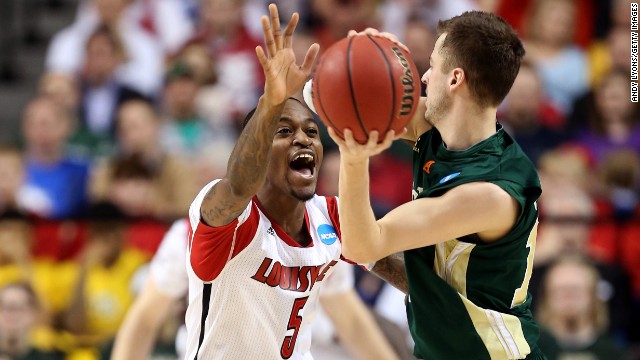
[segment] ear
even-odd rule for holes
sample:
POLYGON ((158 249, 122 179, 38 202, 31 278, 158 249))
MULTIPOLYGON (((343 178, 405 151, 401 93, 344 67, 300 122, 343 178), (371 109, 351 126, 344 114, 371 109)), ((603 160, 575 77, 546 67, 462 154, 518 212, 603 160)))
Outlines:
POLYGON ((465 81, 465 77, 464 70, 460 68, 456 68, 451 71, 449 81, 450 90, 453 91, 459 87, 465 81))

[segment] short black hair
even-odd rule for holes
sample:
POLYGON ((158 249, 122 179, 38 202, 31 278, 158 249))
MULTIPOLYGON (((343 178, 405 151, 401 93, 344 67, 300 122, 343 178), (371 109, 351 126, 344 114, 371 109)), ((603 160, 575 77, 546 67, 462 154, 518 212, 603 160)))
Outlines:
MULTIPOLYGON (((245 117, 242 123, 242 129, 244 129, 254 114, 257 108, 257 106, 250 110, 249 112, 245 117)), ((304 107, 308 108, 308 106, 303 102, 297 98, 293 97, 290 97, 286 100, 294 100, 298 102, 304 106, 304 107)))

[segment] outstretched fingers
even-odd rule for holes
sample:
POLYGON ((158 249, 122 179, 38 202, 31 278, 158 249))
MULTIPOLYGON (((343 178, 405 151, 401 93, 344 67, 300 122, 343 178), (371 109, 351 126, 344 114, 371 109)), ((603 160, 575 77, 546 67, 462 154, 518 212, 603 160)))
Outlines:
POLYGON ((299 14, 296 12, 294 12, 284 32, 284 48, 291 48, 292 46, 292 37, 295 30, 299 21, 299 14))
POLYGON ((269 62, 267 57, 262 47, 260 46, 256 46, 255 50, 259 61, 265 73, 267 73, 269 69, 269 62))
POLYGON ((303 63, 300 68, 304 73, 309 74, 311 73, 311 70, 314 62, 319 52, 320 47, 319 44, 315 43, 311 45, 306 54, 303 63))
POLYGON ((269 6, 269 10, 270 14, 272 31, 276 49, 282 49, 283 45, 283 41, 281 33, 279 14, 276 5, 272 3, 269 6))
POLYGON ((269 20, 264 14, 261 18, 261 22, 263 30, 264 36, 265 44, 269 57, 273 57, 277 51, 276 44, 269 20))

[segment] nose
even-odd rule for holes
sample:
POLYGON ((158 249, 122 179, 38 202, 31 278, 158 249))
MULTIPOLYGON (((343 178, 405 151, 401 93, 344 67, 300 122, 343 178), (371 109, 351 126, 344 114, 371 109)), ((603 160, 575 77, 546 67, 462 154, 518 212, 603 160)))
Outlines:
POLYGON ((294 145, 298 144, 304 147, 310 147, 312 143, 312 139, 301 129, 296 132, 296 133, 294 137, 293 142, 294 145))
POLYGON ((421 79, 422 83, 425 83, 423 84, 428 85, 428 77, 430 76, 428 76, 431 70, 432 69, 430 69, 426 71, 423 75, 421 79))

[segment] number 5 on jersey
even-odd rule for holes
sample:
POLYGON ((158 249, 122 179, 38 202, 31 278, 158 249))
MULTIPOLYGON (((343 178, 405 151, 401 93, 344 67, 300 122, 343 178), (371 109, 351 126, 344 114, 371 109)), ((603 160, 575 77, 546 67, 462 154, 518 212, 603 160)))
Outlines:
POLYGON ((309 297, 304 297, 295 299, 292 309, 287 327, 287 331, 288 330, 294 329, 293 335, 285 337, 281 349, 281 357, 284 359, 288 359, 292 356, 299 330, 302 321, 302 317, 299 313, 305 305, 309 297))

